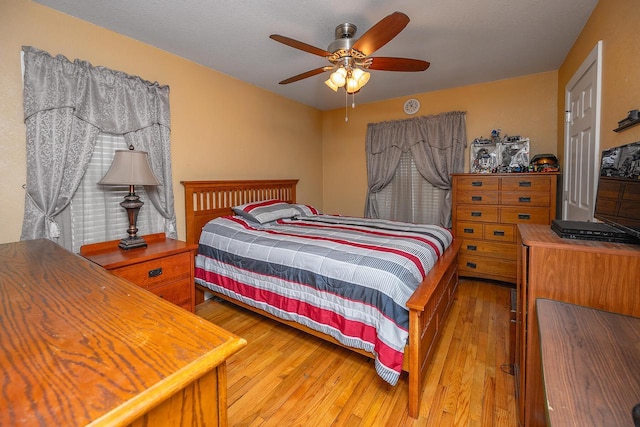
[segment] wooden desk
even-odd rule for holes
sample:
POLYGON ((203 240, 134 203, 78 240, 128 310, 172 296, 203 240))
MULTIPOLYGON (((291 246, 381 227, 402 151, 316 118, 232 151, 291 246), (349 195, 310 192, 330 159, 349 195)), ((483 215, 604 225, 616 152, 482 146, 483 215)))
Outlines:
POLYGON ((156 296, 47 240, 41 239, 0 245, 0 364, 3 374, 0 398, 0 426, 31 425, 70 426, 76 425, 135 426, 226 425, 226 359, 245 345, 245 341, 206 321, 156 296))
POLYGON ((547 406, 547 419, 550 426, 633 426, 632 408, 640 402, 640 319, 546 299, 537 299, 537 308, 541 347, 544 384, 547 406))

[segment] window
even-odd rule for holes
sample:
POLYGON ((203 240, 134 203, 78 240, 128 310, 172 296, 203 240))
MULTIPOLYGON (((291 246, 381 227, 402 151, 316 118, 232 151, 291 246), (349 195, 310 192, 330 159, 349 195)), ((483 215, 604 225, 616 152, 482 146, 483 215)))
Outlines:
POLYGON ((441 209, 448 191, 434 187, 418 172, 411 151, 402 152, 399 164, 390 183, 375 195, 377 202, 380 218, 415 223, 436 224, 440 223, 441 209))
MULTIPOLYGON (((126 210, 119 205, 128 193, 128 186, 103 186, 97 184, 107 171, 113 160, 116 150, 128 148, 123 136, 104 133, 100 133, 97 138, 96 145, 86 172, 78 189, 72 198, 70 205, 72 245, 73 252, 79 252, 81 246, 86 244, 114 240, 126 237, 129 224, 126 210)), ((137 221, 138 235, 145 235, 164 231, 164 219, 156 209, 147 196, 143 186, 135 186, 135 192, 145 204, 140 210, 137 221)))

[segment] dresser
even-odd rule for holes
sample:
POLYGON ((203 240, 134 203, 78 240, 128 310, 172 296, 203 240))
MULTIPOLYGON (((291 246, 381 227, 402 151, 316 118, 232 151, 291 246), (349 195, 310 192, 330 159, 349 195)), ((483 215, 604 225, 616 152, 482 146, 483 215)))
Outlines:
POLYGON ((46 239, 0 244, 0 326, 0 357, 3 375, 0 397, 0 426, 80 426, 223 426, 227 424, 226 359, 246 345, 246 341, 152 294, 46 239))
POLYGON ((544 389, 542 374, 541 349, 536 304, 540 297, 640 318, 640 245, 622 244, 559 238, 547 225, 519 224, 518 229, 518 266, 516 324, 516 392, 519 420, 523 426, 546 426, 544 389))
POLYGON ((189 311, 194 312, 194 259, 197 245, 191 245, 175 239, 166 238, 164 232, 143 237, 147 243, 148 247, 125 250, 118 247, 120 240, 85 245, 81 247, 80 254, 86 258, 120 277, 124 278, 157 295, 189 311))
POLYGON ((462 245, 459 255, 459 276, 491 279, 515 284, 517 275, 516 256, 516 225, 521 223, 540 224, 549 224, 556 216, 557 173, 509 173, 505 174, 453 174, 452 194, 452 226, 455 236, 462 239, 462 245))

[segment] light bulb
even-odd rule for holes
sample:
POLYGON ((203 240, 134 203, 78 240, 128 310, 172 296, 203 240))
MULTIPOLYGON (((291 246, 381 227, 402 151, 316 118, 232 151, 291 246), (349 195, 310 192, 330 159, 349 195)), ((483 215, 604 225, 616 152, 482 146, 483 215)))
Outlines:
POLYGON ((330 79, 335 86, 340 87, 344 86, 345 84, 347 73, 345 69, 341 67, 331 74, 330 79))

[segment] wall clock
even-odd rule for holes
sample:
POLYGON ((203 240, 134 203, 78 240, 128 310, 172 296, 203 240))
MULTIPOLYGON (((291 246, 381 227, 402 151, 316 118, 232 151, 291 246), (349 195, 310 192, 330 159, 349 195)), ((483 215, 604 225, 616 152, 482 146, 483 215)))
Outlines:
POLYGON ((411 99, 407 100, 404 104, 404 111, 405 113, 410 115, 414 114, 419 111, 420 106, 420 102, 416 99, 411 99))

